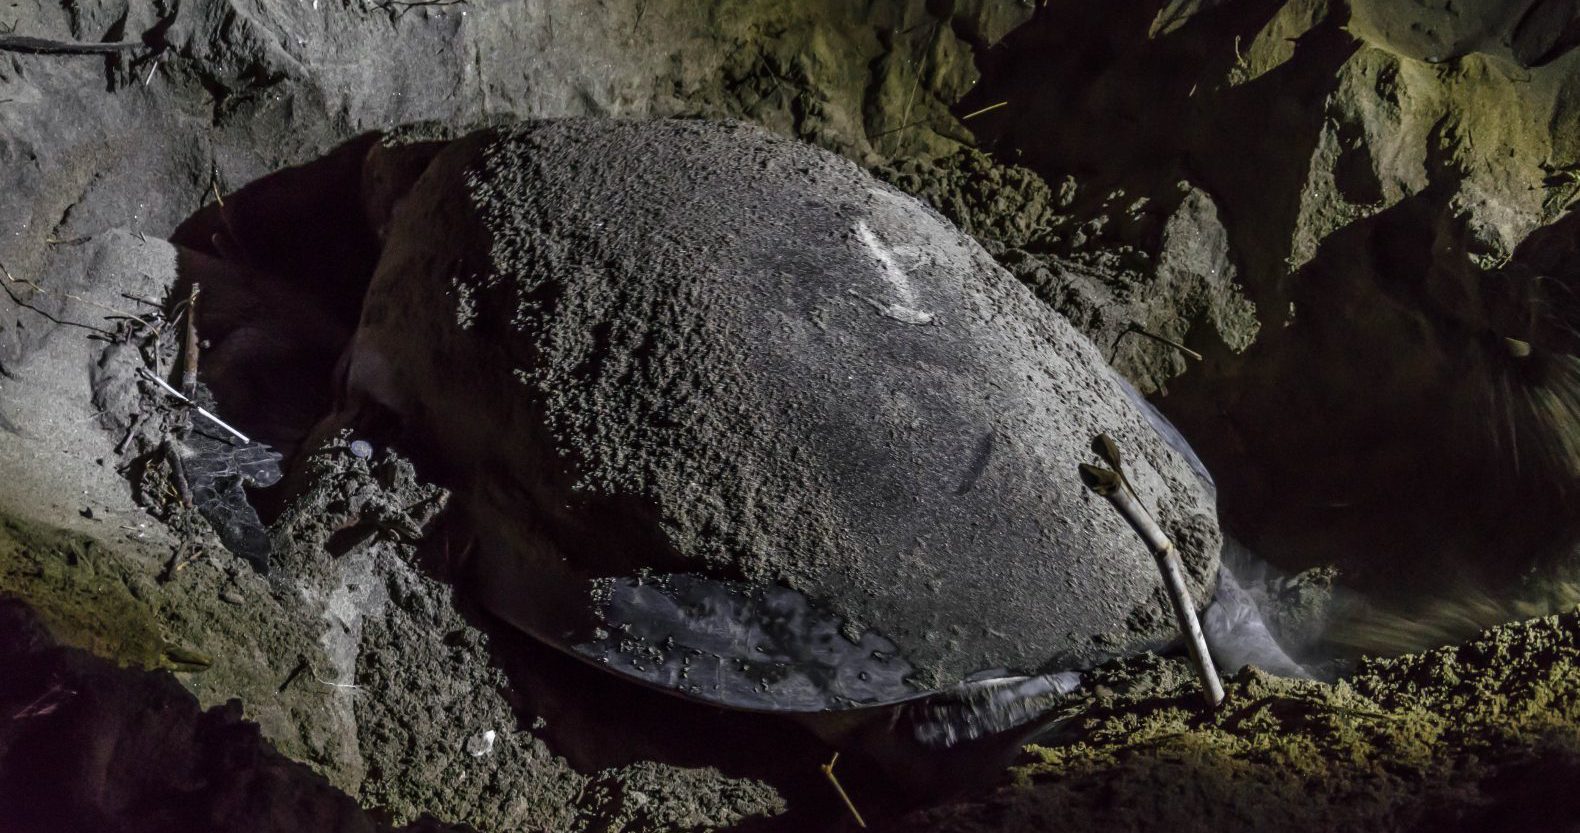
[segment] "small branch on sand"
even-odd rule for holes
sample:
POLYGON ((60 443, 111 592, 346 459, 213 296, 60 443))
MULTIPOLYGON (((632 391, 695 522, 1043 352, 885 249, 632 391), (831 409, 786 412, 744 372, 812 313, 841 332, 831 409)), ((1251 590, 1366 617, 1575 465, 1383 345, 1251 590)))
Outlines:
POLYGON ((163 305, 155 301, 132 295, 125 292, 120 292, 121 297, 153 308, 157 310, 163 308, 163 305))
POLYGON ((840 755, 836 751, 829 762, 819 767, 832 785, 860 828, 866 829, 867 825, 848 794, 841 784, 834 772, 834 768, 840 755))
POLYGON ((959 120, 963 122, 1009 105, 1009 101, 1005 100, 982 108, 960 117, 959 120))
POLYGON ((59 326, 69 326, 84 329, 108 337, 113 337, 114 333, 104 328, 65 319, 33 304, 32 299, 25 300, 19 297, 12 286, 19 283, 32 288, 36 294, 49 294, 31 280, 19 279, 11 275, 4 265, 0 263, 0 275, 4 275, 5 281, 0 286, 13 303, 19 307, 30 311, 59 326))
POLYGON ((186 476, 183 462, 173 443, 167 439, 163 446, 166 458, 171 470, 172 478, 183 506, 190 508, 193 504, 193 498, 189 482, 186 476))
POLYGON ((142 41, 92 42, 60 41, 34 37, 7 34, 0 36, 0 51, 45 55, 95 55, 114 54, 148 48, 142 41))
POLYGON ((320 678, 315 674, 311 675, 315 681, 327 687, 338 689, 348 690, 354 692, 360 692, 362 687, 353 683, 344 683, 334 682, 320 678))
POLYGON ((195 395, 199 360, 199 343, 196 320, 197 316, 197 304, 200 291, 200 284, 194 280, 190 288, 186 314, 184 366, 182 378, 182 393, 188 400, 195 395))
POLYGON ((130 419, 128 427, 125 435, 120 441, 115 448, 115 453, 118 455, 123 454, 131 441, 136 435, 138 426, 142 419, 142 414, 133 414, 130 419))
POLYGON ((1131 322, 1119 337, 1133 333, 1164 344, 1197 361, 1201 361, 1205 358, 1198 352, 1190 349, 1178 342, 1163 336, 1152 333, 1131 322))
POLYGON ((46 716, 55 712, 64 700, 77 695, 78 691, 66 688, 60 682, 53 682, 45 692, 12 716, 11 720, 20 720, 38 717, 46 716))
POLYGON ((172 671, 190 673, 196 673, 209 669, 213 664, 213 659, 205 654, 194 650, 166 643, 162 658, 166 667, 172 671))
MULTIPOLYGON (((134 321, 146 329, 154 330, 147 320, 133 313, 113 307, 68 292, 59 294, 66 299, 98 308, 112 314, 106 317, 119 317, 134 321)), ((57 324, 81 327, 110 335, 109 331, 89 325, 59 319, 17 298, 6 286, 7 294, 19 305, 45 316, 57 324)), ((15 277, 4 264, 0 264, 0 273, 8 284, 21 284, 28 287, 41 296, 52 294, 33 280, 15 277)))
POLYGON ((160 584, 166 584, 203 554, 202 550, 191 547, 189 540, 184 537, 176 548, 175 548, 165 566, 155 580, 160 584))
POLYGON ((1107 499, 1142 540, 1154 558, 1161 573, 1164 587, 1175 613, 1177 625, 1185 638, 1189 656, 1203 686, 1203 696, 1208 710, 1216 709, 1226 696, 1213 661, 1185 580, 1183 566, 1176 548, 1144 507, 1124 476, 1117 446, 1107 435, 1099 434, 1093 441, 1093 450, 1112 470, 1084 463, 1079 466, 1080 479, 1092 492, 1107 499))

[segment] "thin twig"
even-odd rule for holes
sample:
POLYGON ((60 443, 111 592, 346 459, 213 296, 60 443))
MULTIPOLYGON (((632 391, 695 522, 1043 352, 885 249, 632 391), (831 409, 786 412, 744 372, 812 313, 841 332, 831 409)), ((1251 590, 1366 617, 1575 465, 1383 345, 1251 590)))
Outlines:
MULTIPOLYGON (((145 328, 152 329, 151 325, 143 318, 127 311, 106 305, 65 291, 61 295, 66 299, 93 306, 118 316, 133 320, 145 328)), ((4 264, 0 262, 0 272, 9 283, 19 283, 29 287, 39 294, 46 295, 53 294, 32 280, 15 277, 4 264)), ((109 332, 98 328, 74 322, 56 320, 56 323, 78 326, 96 330, 100 332, 109 332)), ((30 306, 35 312, 44 313, 30 306)), ((22 302, 13 296, 20 305, 22 302)))
POLYGON ((903 124, 897 127, 887 129, 870 135, 869 139, 878 139, 909 128, 919 126, 926 124, 932 120, 932 116, 928 116, 909 123, 903 124))
POLYGON ((183 570, 203 554, 201 549, 193 551, 187 539, 183 538, 172 552, 171 557, 157 578, 158 583, 163 584, 173 580, 177 574, 183 570))
POLYGON ((840 754, 836 751, 830 761, 820 767, 823 773, 833 786, 849 811, 860 828, 866 829, 867 825, 848 794, 839 781, 834 772, 834 768, 840 754))
POLYGON ((7 280, 0 286, 8 297, 19 307, 27 309, 56 325, 76 327, 108 337, 115 335, 112 331, 89 324, 64 319, 33 304, 31 299, 27 300, 18 297, 12 285, 20 283, 30 287, 40 294, 49 294, 32 281, 14 278, 4 266, 0 263, 0 271, 7 280))
POLYGON ((960 117, 960 121, 965 121, 1006 106, 1010 103, 1007 99, 980 109, 960 117))
POLYGON ((1159 342, 1171 347, 1197 361, 1204 361, 1204 356, 1198 352, 1188 348, 1176 341, 1147 331, 1132 323, 1120 336, 1130 333, 1134 333, 1159 342))
MULTIPOLYGON (((915 61, 915 80, 908 94, 901 116, 902 127, 895 130, 896 133, 904 129, 903 125, 910 121, 910 115, 915 95, 921 84, 923 75, 926 69, 930 51, 924 51, 919 61, 915 61)), ((933 27, 928 36, 927 46, 930 48, 937 39, 940 21, 935 21, 933 27)))
POLYGON ((759 46, 757 50, 760 64, 768 73, 774 84, 775 91, 785 98, 793 98, 785 89, 787 82, 783 79, 774 67, 769 55, 759 46))
POLYGON ((334 688, 345 689, 356 691, 360 691, 362 687, 353 683, 341 683, 325 680, 313 674, 313 679, 323 685, 334 688))
POLYGON ((122 439, 115 448, 115 453, 119 455, 124 453, 127 446, 136 434, 136 430, 142 418, 142 414, 133 414, 130 419, 126 435, 122 439))
POLYGON ((157 302, 122 292, 120 297, 133 301, 158 309, 162 309, 163 305, 157 302))
POLYGON ((251 442, 249 437, 222 420, 184 395, 179 391, 144 367, 141 371, 144 376, 158 385, 171 395, 177 398, 195 410, 200 414, 218 426, 232 434, 245 444, 251 442))

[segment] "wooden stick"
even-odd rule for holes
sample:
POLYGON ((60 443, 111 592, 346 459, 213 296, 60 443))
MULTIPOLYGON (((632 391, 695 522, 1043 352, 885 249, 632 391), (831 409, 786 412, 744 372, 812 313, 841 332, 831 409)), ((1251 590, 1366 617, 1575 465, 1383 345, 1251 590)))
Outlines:
POLYGON ((1005 100, 982 108, 973 112, 960 117, 960 121, 965 121, 998 109, 1007 106, 1009 101, 1005 100))
POLYGON ((198 369, 199 343, 196 323, 198 298, 200 293, 200 284, 194 280, 190 288, 186 317, 184 369, 182 379, 182 393, 189 399, 195 395, 198 369))
POLYGON ((1215 709, 1224 699, 1224 690, 1211 656, 1186 584, 1182 565, 1177 550, 1139 501, 1130 492, 1121 473, 1088 464, 1080 464, 1082 482, 1095 493, 1107 499, 1141 538, 1156 560, 1180 630, 1185 635, 1190 658, 1202 682, 1204 698, 1209 710, 1215 709))
POLYGON ((127 433, 115 448, 115 454, 122 454, 136 434, 136 430, 142 418, 142 414, 133 414, 130 418, 127 433))
POLYGON ((172 442, 167 439, 163 445, 164 451, 171 470, 171 477, 176 487, 178 495, 183 505, 188 508, 193 507, 193 498, 189 482, 186 476, 184 464, 180 455, 172 442))
POLYGON ((1171 347, 1197 361, 1204 361, 1203 355, 1172 339, 1152 333, 1132 323, 1121 333, 1121 337, 1126 334, 1134 333, 1159 342, 1171 347))
POLYGON ((836 751, 829 762, 820 767, 823 773, 833 786, 849 811, 860 828, 866 829, 867 825, 848 794, 843 787, 834 773, 834 768, 840 754, 836 751))
POLYGON ((8 34, 0 36, 0 51, 18 52, 28 54, 72 55, 95 55, 110 54, 146 48, 146 44, 140 41, 94 42, 60 41, 34 37, 8 34))

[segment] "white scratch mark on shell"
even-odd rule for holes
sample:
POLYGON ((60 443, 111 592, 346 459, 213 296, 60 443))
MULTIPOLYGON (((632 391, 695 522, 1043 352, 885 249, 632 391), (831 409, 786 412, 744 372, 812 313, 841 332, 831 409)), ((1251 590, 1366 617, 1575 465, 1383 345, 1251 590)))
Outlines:
POLYGON ((857 221, 855 229, 857 236, 878 263, 880 275, 892 288, 898 300, 894 303, 884 303, 872 298, 865 298, 881 314, 903 323, 921 325, 930 324, 934 318, 933 314, 916 308, 916 299, 909 279, 904 270, 898 265, 890 252, 863 221, 857 221))

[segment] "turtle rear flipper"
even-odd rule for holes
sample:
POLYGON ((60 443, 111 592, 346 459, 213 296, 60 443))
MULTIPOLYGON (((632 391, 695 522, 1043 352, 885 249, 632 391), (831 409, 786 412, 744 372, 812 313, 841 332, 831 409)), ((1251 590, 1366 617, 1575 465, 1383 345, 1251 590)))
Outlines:
POLYGON ((577 655, 645 683, 728 708, 779 713, 839 711, 900 702, 920 696, 928 690, 913 681, 914 669, 893 642, 869 628, 855 634, 850 624, 797 591, 777 586, 761 586, 694 575, 654 575, 594 580, 591 590, 599 624, 588 634, 571 634, 565 641, 577 655))
POLYGON ((1004 677, 973 681, 894 706, 845 714, 846 724, 840 725, 838 716, 808 718, 804 722, 833 744, 858 751, 877 763, 888 778, 920 796, 934 798, 955 793, 997 777, 1020 753, 1025 745, 1066 725, 1074 716, 1072 705, 1081 687, 1081 675, 1067 671, 1040 675, 1004 677), (868 717, 858 723, 850 718, 868 717))

